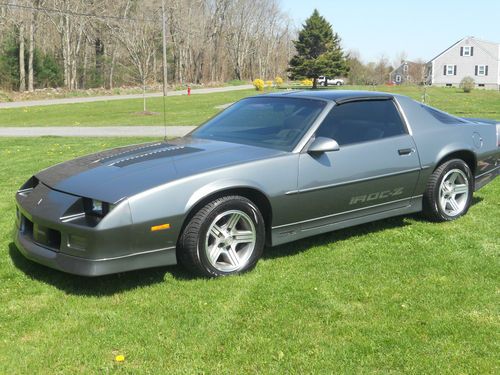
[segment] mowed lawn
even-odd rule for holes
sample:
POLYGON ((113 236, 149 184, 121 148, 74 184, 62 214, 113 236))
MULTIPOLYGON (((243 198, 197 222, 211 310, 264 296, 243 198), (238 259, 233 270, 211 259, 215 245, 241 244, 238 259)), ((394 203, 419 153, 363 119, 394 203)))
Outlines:
MULTIPOLYGON (((143 99, 130 99, 73 104, 27 107, 11 109, 0 109, 0 127, 11 126, 116 126, 139 125, 163 125, 163 98, 159 97, 147 98, 147 109, 150 114, 143 115, 143 99)), ((165 101, 166 109, 166 125, 197 125, 213 116, 219 112, 218 106, 234 102, 248 96, 258 94, 253 90, 240 90, 225 92, 167 97, 165 101)))
POLYGON ((25 260, 12 243, 11 231, 14 220, 14 195, 17 188, 37 170, 79 155, 132 142, 128 139, 84 139, 62 138, 0 139, 0 255, 0 374, 71 373, 97 374, 116 373, 143 374, 329 374, 334 373, 411 374, 498 374, 500 333, 499 282, 500 181, 496 181, 478 192, 468 215, 454 222, 438 224, 426 223, 417 216, 399 217, 332 233, 265 250, 265 255, 255 270, 242 276, 210 280, 193 278, 177 266, 139 271, 91 279, 77 277, 51 270, 25 260), (125 362, 114 361, 115 355, 125 355, 125 362))
MULTIPOLYGON (((0 126, 102 126, 135 125, 163 125, 163 98, 148 98, 148 111, 153 112, 152 116, 139 113, 143 110, 141 99, 46 106, 30 107, 11 109, 0 109, 0 126)), ((496 119, 500 120, 500 92, 491 90, 475 90, 471 93, 467 94, 456 88, 427 88, 425 95, 423 87, 411 86, 345 86, 340 89, 372 90, 394 92, 409 96, 419 101, 425 96, 427 104, 461 117, 475 117, 496 119)), ((166 98, 166 125, 199 125, 220 111, 217 107, 224 104, 231 103, 245 97, 259 94, 254 90, 245 90, 230 92, 170 97, 166 98)), ((282 92, 285 90, 275 90, 275 92, 282 92)))

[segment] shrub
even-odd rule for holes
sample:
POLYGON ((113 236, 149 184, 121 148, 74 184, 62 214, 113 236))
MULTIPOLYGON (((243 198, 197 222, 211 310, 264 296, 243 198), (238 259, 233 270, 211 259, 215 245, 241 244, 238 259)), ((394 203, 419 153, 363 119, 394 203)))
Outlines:
POLYGON ((306 86, 311 86, 313 85, 313 81, 310 79, 306 78, 306 79, 301 80, 301 85, 306 86))
POLYGON ((283 80, 280 76, 278 76, 275 78, 275 82, 277 86, 281 86, 282 85, 284 81, 283 80))
POLYGON ((473 90, 475 86, 475 82, 473 78, 468 76, 462 79, 459 86, 465 93, 469 93, 473 90))
POLYGON ((263 80, 261 79, 255 79, 253 82, 253 84, 257 91, 263 91, 265 86, 265 84, 263 80))
POLYGON ((267 87, 272 87, 273 85, 273 81, 271 80, 267 80, 265 83, 267 87))

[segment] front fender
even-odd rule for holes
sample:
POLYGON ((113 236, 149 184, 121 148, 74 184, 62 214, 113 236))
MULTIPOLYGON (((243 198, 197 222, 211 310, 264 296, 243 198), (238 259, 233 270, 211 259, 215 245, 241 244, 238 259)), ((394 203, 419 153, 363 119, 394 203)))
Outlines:
POLYGON ((224 179, 222 180, 218 180, 208 184, 201 187, 195 191, 193 193, 187 202, 185 208, 184 212, 189 212, 198 203, 208 196, 213 195, 222 191, 234 189, 241 189, 241 188, 257 190, 262 194, 266 196, 264 192, 264 187, 260 184, 258 182, 247 179, 224 179))

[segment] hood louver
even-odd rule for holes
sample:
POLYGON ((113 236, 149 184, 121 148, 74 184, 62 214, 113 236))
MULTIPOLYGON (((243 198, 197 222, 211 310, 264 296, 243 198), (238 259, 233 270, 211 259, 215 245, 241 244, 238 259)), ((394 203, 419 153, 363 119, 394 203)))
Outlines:
POLYGON ((131 150, 98 160, 100 163, 108 166, 112 166, 122 168, 134 164, 157 159, 174 156, 192 153, 201 151, 200 149, 189 147, 165 144, 166 143, 160 143, 131 150))

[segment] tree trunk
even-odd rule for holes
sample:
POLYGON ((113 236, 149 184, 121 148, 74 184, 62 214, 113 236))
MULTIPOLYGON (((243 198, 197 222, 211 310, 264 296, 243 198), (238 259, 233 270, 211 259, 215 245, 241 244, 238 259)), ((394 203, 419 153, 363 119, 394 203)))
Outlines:
POLYGON ((26 82, 25 59, 25 45, 24 38, 25 28, 23 23, 19 27, 19 83, 20 81, 19 90, 20 92, 24 92, 26 89, 26 82))
POLYGON ((110 65, 109 80, 109 88, 111 91, 114 87, 114 81, 113 83, 114 78, 114 74, 116 55, 116 48, 113 48, 111 61, 110 65))
POLYGON ((312 86, 313 89, 317 89, 317 78, 314 78, 313 81, 313 88, 312 86))
POLYGON ((34 69, 33 65, 34 57, 35 40, 34 38, 36 18, 36 12, 32 12, 29 33, 29 40, 28 73, 28 91, 33 93, 34 89, 34 69))
POLYGON ((147 110, 146 101, 146 82, 144 78, 143 81, 143 111, 145 114, 147 110))

